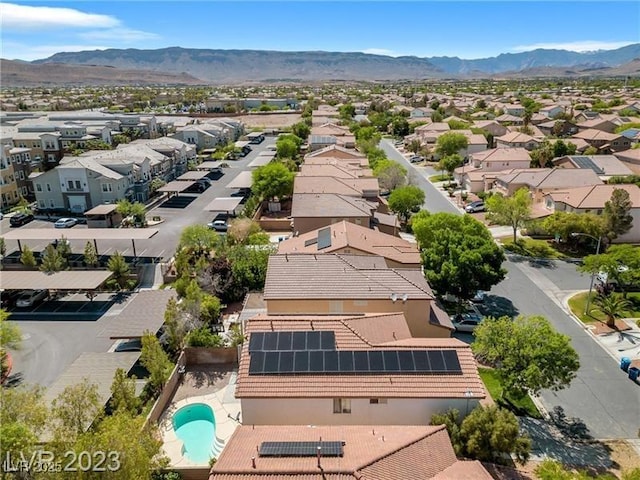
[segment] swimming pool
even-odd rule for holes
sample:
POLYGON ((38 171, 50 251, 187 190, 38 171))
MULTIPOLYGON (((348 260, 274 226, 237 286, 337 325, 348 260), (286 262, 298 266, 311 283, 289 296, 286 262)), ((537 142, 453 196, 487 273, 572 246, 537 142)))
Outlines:
POLYGON ((173 416, 172 420, 173 424, 173 428, 177 436, 183 443, 183 454, 192 462, 196 464, 207 464, 213 455, 212 450, 213 443, 215 436, 215 417, 213 411, 209 405, 201 403, 197 403, 188 405, 179 409, 173 416))

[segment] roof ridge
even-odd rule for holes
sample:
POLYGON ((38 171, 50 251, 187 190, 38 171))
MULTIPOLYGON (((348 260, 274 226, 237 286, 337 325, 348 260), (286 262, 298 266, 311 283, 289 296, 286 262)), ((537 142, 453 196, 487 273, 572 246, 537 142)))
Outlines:
POLYGON ((400 270, 401 269, 389 269, 392 271, 403 278, 404 279, 409 283, 413 285, 420 290, 431 295, 432 295, 432 292, 428 292, 424 290, 424 288, 418 285, 409 278, 402 274, 400 270))
POLYGON ((446 431, 446 425, 436 425, 437 429, 426 433, 418 438, 417 439, 408 441, 406 444, 399 446, 393 450, 383 454, 379 455, 373 459, 355 469, 356 472, 370 466, 383 460, 388 457, 397 453, 415 444, 441 432, 444 430, 446 431))

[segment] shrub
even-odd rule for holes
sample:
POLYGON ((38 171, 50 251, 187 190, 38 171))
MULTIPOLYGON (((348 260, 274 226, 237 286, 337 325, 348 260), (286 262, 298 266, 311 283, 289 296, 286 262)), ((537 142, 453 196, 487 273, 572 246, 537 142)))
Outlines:
POLYGON ((224 343, 223 339, 219 335, 214 333, 213 333, 208 327, 204 326, 194 330, 188 335, 187 342, 188 345, 194 347, 222 347, 224 343))

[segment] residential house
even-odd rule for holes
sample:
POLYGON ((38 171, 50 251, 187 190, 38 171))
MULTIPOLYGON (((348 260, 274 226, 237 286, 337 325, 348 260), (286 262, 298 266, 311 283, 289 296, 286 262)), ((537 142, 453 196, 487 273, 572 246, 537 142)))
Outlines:
POLYGON ((629 169, 633 171, 635 175, 640 175, 640 149, 630 149, 620 152, 614 153, 614 156, 623 162, 629 169))
MULTIPOLYGON (((188 168, 188 162, 197 160, 197 151, 195 146, 186 143, 174 138, 166 137, 161 137, 154 139, 141 139, 131 142, 126 145, 145 145, 163 155, 164 159, 160 165, 154 169, 152 166, 152 177, 158 176, 167 182, 171 181, 186 172, 188 168)), ((118 148, 125 148, 125 145, 119 145, 118 148)))
POLYGON ((479 461, 458 461, 444 426, 383 426, 378 424, 363 426, 318 426, 314 424, 295 426, 248 425, 245 420, 235 431, 211 470, 209 480, 248 480, 274 478, 294 480, 331 479, 363 479, 392 480, 414 478, 424 480, 459 480, 463 479, 488 480, 492 478, 479 461), (317 452, 296 452, 285 457, 269 454, 266 447, 272 445, 272 441, 281 446, 299 446, 310 442, 326 446, 318 458, 317 452), (319 439, 338 441, 339 451, 329 451, 329 443, 319 443, 319 439))
POLYGON ((427 425, 432 415, 454 407, 465 415, 487 395, 478 374, 477 366, 469 345, 454 338, 412 338, 402 313, 366 313, 357 315, 260 314, 247 321, 245 331, 249 338, 242 349, 235 395, 241 402, 244 425, 370 425, 374 423, 390 425, 427 425), (275 363, 275 369, 271 365, 273 356, 285 359, 275 363), (432 370, 424 363, 428 357, 432 370), (291 368, 284 364, 290 359, 291 368), (309 358, 304 366, 304 357, 309 358), (272 347, 273 339, 278 343, 272 347))
POLYGON ((315 230, 284 240, 278 244, 278 254, 293 254, 297 253, 324 254, 328 253, 362 255, 376 255, 384 258, 387 266, 391 268, 403 268, 420 269, 422 264, 420 254, 416 245, 396 236, 390 235, 346 221, 342 221, 321 229, 315 230))
POLYGON ((473 127, 483 129, 495 137, 498 137, 504 135, 508 132, 507 128, 494 120, 480 120, 474 122, 473 127))
POLYGON ((496 146, 498 148, 524 148, 530 151, 539 146, 540 142, 529 135, 521 132, 511 132, 495 138, 496 146))
POLYGON ((329 193, 351 196, 359 198, 364 198, 373 201, 377 201, 380 191, 377 178, 339 178, 328 176, 295 176, 293 194, 306 194, 329 193))
POLYGON ((556 211, 560 211, 580 213, 592 213, 600 215, 604 212, 605 204, 611 199, 614 189, 622 189, 628 191, 632 207, 630 213, 633 219, 631 230, 615 239, 615 243, 632 243, 636 244, 640 242, 640 187, 633 184, 608 185, 599 184, 554 191, 547 194, 544 199, 546 208, 550 214, 556 211))
POLYGON ((598 175, 601 180, 606 181, 610 178, 616 176, 625 176, 634 174, 630 169, 614 155, 575 156, 575 154, 554 159, 553 163, 556 167, 565 168, 592 169, 598 175))
POLYGON ((591 146, 597 148, 602 153, 615 152, 625 150, 631 148, 631 141, 630 139, 619 134, 609 133, 601 130, 591 129, 585 129, 573 135, 573 138, 581 139, 587 142, 591 146))
POLYGON ((388 267, 384 258, 378 256, 322 254, 286 254, 270 256, 264 292, 264 297, 269 315, 293 314, 349 314, 372 313, 403 313, 413 337, 449 337, 453 329, 448 315, 435 306, 434 296, 421 271, 417 269, 392 269, 388 267))
POLYGON ((611 121, 600 117, 592 119, 585 120, 577 124, 581 132, 582 131, 591 129, 613 134, 618 125, 611 121))
POLYGON ((29 176, 31 174, 32 170, 39 166, 39 162, 32 162, 31 149, 27 148, 10 148, 9 153, 10 162, 13 166, 14 170, 14 176, 19 195, 30 201, 36 200, 35 199, 32 182, 30 181, 29 176))
POLYGON ((224 129, 218 126, 213 125, 205 126, 193 124, 178 128, 175 133, 171 134, 169 138, 174 138, 184 142, 195 146, 199 150, 210 149, 222 145, 226 145, 229 140, 225 135, 224 129))
POLYGON ((20 196, 19 196, 17 183, 15 177, 14 165, 12 164, 10 152, 12 146, 3 144, 1 152, 2 155, 0 159, 0 193, 2 202, 1 206, 3 210, 18 203, 20 196))
POLYGON ((57 167, 49 171, 38 173, 32 173, 30 177, 34 185, 36 199, 40 210, 48 211, 82 213, 98 205, 106 203, 115 203, 121 199, 133 200, 133 176, 132 172, 126 175, 121 174, 89 158, 79 157, 69 157, 63 159, 57 167))
POLYGON ((553 120, 538 124, 537 127, 541 132, 545 136, 551 136, 564 137, 573 135, 578 132, 578 126, 573 122, 566 120, 562 120, 553 120))
POLYGON ((526 110, 524 106, 518 104, 516 105, 510 104, 506 104, 503 109, 505 114, 514 116, 519 117, 523 117, 526 110))
POLYGON ((508 114, 505 113, 495 118, 495 121, 501 124, 506 125, 515 125, 519 126, 524 124, 524 120, 520 117, 514 115, 508 114))
POLYGON ((377 207, 377 203, 354 197, 340 194, 326 193, 322 194, 294 194, 292 198, 292 210, 291 215, 294 232, 301 234, 337 223, 344 220, 370 228, 372 223, 373 214, 377 207))
POLYGON ((329 176, 339 178, 373 178, 373 174, 371 169, 365 168, 348 163, 343 162, 339 163, 335 162, 336 163, 325 163, 321 164, 309 163, 304 163, 300 166, 300 170, 297 176, 329 176))
POLYGON ((492 190, 507 196, 511 196, 519 189, 524 187, 530 190, 533 203, 541 202, 547 193, 553 191, 576 187, 597 185, 603 183, 596 173, 590 169, 538 168, 540 169, 528 169, 524 171, 515 170, 514 172, 497 177, 493 185, 492 190))
POLYGON ((364 158, 365 161, 367 156, 355 150, 342 147, 336 145, 332 145, 309 154, 305 155, 305 162, 309 160, 309 159, 322 158, 338 159, 353 160, 353 163, 358 163, 362 166, 368 166, 368 159, 366 164, 362 164, 364 158))
POLYGON ((472 154, 470 157, 469 165, 465 165, 457 168, 454 172, 454 179, 468 191, 474 193, 484 191, 486 186, 483 175, 488 173, 516 169, 526 169, 530 167, 531 158, 529 152, 524 148, 519 147, 517 148, 495 148, 472 154))
POLYGON ((434 112, 434 110, 428 107, 418 107, 410 110, 409 114, 409 118, 414 119, 430 119, 432 115, 434 112))
POLYGON ((547 119, 552 119, 556 118, 559 114, 564 113, 565 109, 563 106, 557 105, 547 105, 549 106, 542 107, 539 111, 540 114, 544 115, 547 119))

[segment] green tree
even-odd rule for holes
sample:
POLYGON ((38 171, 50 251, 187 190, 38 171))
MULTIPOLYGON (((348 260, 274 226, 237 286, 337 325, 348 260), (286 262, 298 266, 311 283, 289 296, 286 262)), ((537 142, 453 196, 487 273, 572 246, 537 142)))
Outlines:
POLYGON ((40 271, 47 273, 54 273, 58 272, 62 270, 67 266, 65 261, 58 251, 53 245, 50 244, 46 247, 44 255, 41 258, 40 271))
POLYGON ((49 415, 43 399, 43 389, 38 386, 21 386, 14 388, 0 388, 0 430, 0 450, 5 454, 17 455, 21 452, 28 458, 31 452, 38 448, 39 438, 45 429, 49 415))
POLYGON ((409 134, 410 129, 409 124, 407 119, 401 116, 395 116, 391 123, 392 134, 397 137, 403 137, 409 134))
POLYGON ((219 322, 222 311, 222 306, 220 300, 216 296, 205 294, 202 298, 200 302, 200 319, 208 325, 212 325, 219 322))
POLYGON ((300 147, 304 141, 295 135, 291 134, 286 135, 280 136, 276 142, 276 153, 278 158, 288 158, 295 159, 298 155, 300 147))
POLYGON ((308 124, 306 122, 302 121, 292 125, 292 133, 296 136, 304 140, 306 140, 308 137, 310 133, 310 128, 308 124))
POLYGON ((117 201, 116 208, 116 212, 120 214, 123 218, 131 215, 132 207, 133 205, 129 200, 125 199, 121 199, 117 201))
POLYGON ((172 354, 176 354, 178 352, 184 347, 184 343, 188 330, 186 323, 183 319, 181 310, 178 304, 174 298, 170 298, 167 303, 164 315, 164 322, 167 348, 172 354))
POLYGON ((373 170, 374 175, 378 177, 379 186, 384 189, 391 191, 406 184, 407 180, 407 169, 395 161, 385 159, 378 162, 376 166, 373 170))
POLYGON ((445 425, 455 452, 456 456, 464 456, 464 445, 460 433, 460 415, 458 409, 450 409, 443 413, 433 414, 430 420, 430 425, 445 425))
POLYGON ((228 259, 229 258, 231 265, 231 272, 234 283, 240 287, 240 293, 242 296, 249 291, 259 291, 263 289, 265 282, 269 256, 274 252, 274 248, 269 246, 257 248, 250 246, 238 246, 230 250, 228 259))
POLYGON ((542 221, 542 227, 548 232, 553 235, 559 235, 560 239, 565 242, 576 242, 584 240, 584 237, 572 237, 571 234, 577 232, 585 233, 598 237, 604 234, 604 225, 602 217, 591 213, 586 213, 564 212, 556 211, 542 221))
POLYGON ((578 355, 571 345, 569 337, 556 331, 547 319, 541 316, 519 317, 514 320, 506 316, 495 319, 491 317, 485 319, 474 331, 475 340, 472 346, 473 352, 483 361, 495 367, 503 385, 505 394, 519 399, 528 394, 537 394, 544 389, 559 390, 567 387, 575 376, 580 364, 578 355))
POLYGON ((355 108, 352 104, 348 103, 339 107, 338 110, 340 117, 343 121, 349 121, 354 117, 355 113, 355 108))
POLYGON ((427 214, 420 212, 412 220, 412 229, 421 250, 425 275, 430 285, 441 295, 450 294, 462 301, 472 299, 478 290, 489 290, 505 278, 506 272, 501 266, 505 258, 502 249, 496 244, 487 228, 471 216, 446 213, 427 214))
POLYGON ((56 438, 66 442, 75 440, 78 436, 86 431, 89 426, 101 416, 103 409, 98 391, 98 385, 90 382, 86 377, 82 382, 75 385, 68 386, 53 400, 51 411, 54 422, 56 426, 56 438))
POLYGON ((487 213, 486 218, 495 224, 504 225, 509 225, 513 230, 513 242, 517 243, 517 230, 521 227, 529 220, 531 213, 531 196, 527 188, 525 187, 518 189, 511 197, 506 197, 499 193, 493 195, 486 200, 487 213))
MULTIPOLYGON (((104 465, 108 472, 107 477, 112 480, 152 480, 154 473, 168 466, 168 460, 162 452, 162 440, 157 428, 152 426, 145 426, 145 416, 133 416, 125 411, 119 411, 99 422, 95 428, 79 437, 71 449, 77 453, 76 458, 81 459, 80 452, 104 452, 109 454, 104 465)), ((82 479, 99 480, 105 477, 105 473, 91 471, 82 473, 82 479)), ((78 469, 68 479, 77 478, 80 465, 73 465, 78 469)))
POLYGON ((159 188, 163 187, 166 183, 165 181, 159 178, 154 178, 151 182, 149 186, 150 191, 150 195, 154 195, 157 191, 159 188))
POLYGON ((136 202, 131 204, 130 215, 133 216, 135 224, 138 225, 144 226, 145 222, 146 210, 146 205, 140 202, 136 202))
POLYGON ((272 162, 254 170, 252 174, 253 179, 252 190, 254 193, 264 199, 272 199, 277 198, 281 199, 291 195, 293 191, 294 172, 289 171, 286 166, 279 162, 272 162))
POLYGON ((207 254, 219 245, 220 241, 219 236, 216 232, 210 229, 205 225, 196 224, 185 227, 181 234, 179 243, 178 250, 185 250, 189 255, 198 257, 207 254))
POLYGON ((438 164, 438 169, 442 171, 447 171, 449 176, 453 175, 455 169, 463 165, 463 158, 458 154, 451 154, 453 155, 448 155, 441 158, 438 164))
POLYGON ((230 222, 227 233, 228 240, 235 244, 245 244, 251 235, 261 232, 262 230, 259 224, 249 218, 236 218, 230 222))
POLYGON ((212 332, 208 326, 202 326, 198 328, 193 330, 189 334, 187 338, 187 342, 189 346, 196 347, 219 347, 223 346, 224 342, 222 338, 217 334, 212 332))
POLYGON ((419 210, 425 199, 425 192, 420 188, 413 185, 407 185, 405 186, 399 187, 392 191, 388 199, 388 203, 389 207, 393 212, 397 213, 404 222, 407 222, 412 212, 419 210))
POLYGON ((84 250, 84 263, 89 267, 94 268, 98 266, 98 256, 94 245, 91 241, 87 241, 84 250))
POLYGON ((468 145, 468 139, 464 134, 456 132, 447 132, 438 137, 436 144, 436 152, 440 157, 444 157, 460 153, 460 151, 466 149, 468 145))
POLYGON ((597 148, 593 146, 589 146, 584 150, 583 155, 588 156, 596 155, 598 154, 598 150, 597 148))
POLYGON ((584 257, 582 265, 579 267, 579 271, 595 274, 602 272, 606 273, 609 281, 614 280, 622 290, 625 297, 631 286, 640 284, 640 249, 635 246, 628 244, 616 244, 610 246, 605 252, 584 257))
POLYGON ((25 245, 22 250, 20 257, 20 261, 25 267, 32 268, 36 268, 37 264, 33 251, 29 247, 25 245))
POLYGON ((141 363, 149 372, 149 386, 153 392, 158 392, 162 389, 169 377, 173 368, 173 365, 168 356, 161 346, 157 337, 153 334, 146 332, 142 338, 142 347, 140 359, 141 363))
POLYGON ((117 251, 109 258, 107 265, 108 270, 113 273, 113 278, 117 284, 120 289, 124 289, 126 286, 129 279, 130 272, 130 268, 122 254, 117 251))
POLYGON ((515 455, 518 462, 524 464, 528 460, 531 448, 531 440, 525 435, 521 435, 517 418, 513 413, 494 405, 485 407, 479 405, 464 419, 460 427, 460 434, 464 443, 464 450, 466 455, 477 460, 494 462, 498 460, 505 454, 515 455))
POLYGON ((610 200, 606 202, 603 214, 605 226, 605 234, 611 241, 626 233, 633 227, 633 217, 629 214, 633 206, 628 191, 624 189, 616 189, 613 190, 610 200))
MULTIPOLYGON (((622 297, 613 294, 609 295, 600 294, 595 297, 593 302, 595 310, 605 315, 607 319, 606 323, 608 327, 615 328, 616 319, 622 318, 630 314, 632 310, 632 305, 630 301, 622 297)), ((588 315, 591 312, 587 312, 588 315)))
POLYGON ((18 326, 14 323, 8 321, 10 314, 5 310, 0 308, 0 378, 4 378, 8 368, 7 361, 7 349, 17 350, 21 348, 22 335, 18 326))
POLYGON ((134 416, 139 413, 140 405, 140 401, 135 392, 135 377, 129 379, 124 369, 118 368, 115 373, 111 388, 111 397, 109 405, 112 411, 117 412, 124 411, 134 416))

